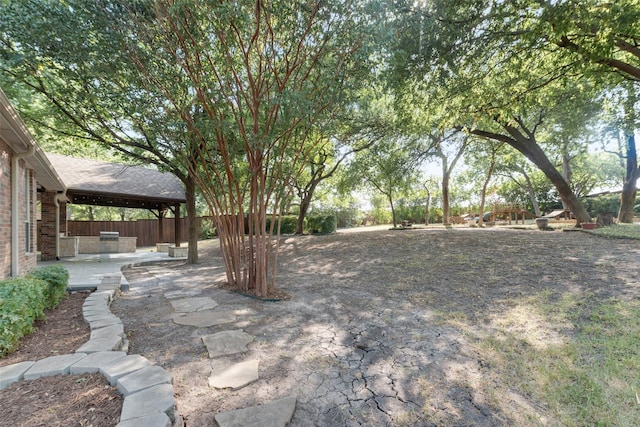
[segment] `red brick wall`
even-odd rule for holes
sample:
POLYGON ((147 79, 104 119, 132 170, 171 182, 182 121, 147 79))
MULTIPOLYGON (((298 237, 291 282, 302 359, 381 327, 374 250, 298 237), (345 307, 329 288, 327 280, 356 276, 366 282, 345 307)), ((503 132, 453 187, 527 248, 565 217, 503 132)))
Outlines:
MULTIPOLYGON (((55 200, 56 192, 46 191, 40 194, 41 206, 41 214, 40 240, 41 259, 44 261, 56 259, 56 211, 55 200)), ((63 210, 66 211, 63 204, 61 204, 61 216, 63 210)), ((63 232, 62 227, 60 232, 63 232)))
MULTIPOLYGON (((24 274, 36 267, 37 260, 36 245, 37 222, 36 217, 36 193, 37 189, 34 172, 29 170, 28 177, 25 173, 26 163, 22 160, 17 163, 19 169, 17 173, 19 192, 18 202, 20 219, 18 227, 18 270, 20 275, 24 274), (27 197, 31 198, 30 211, 30 231, 31 237, 29 248, 26 247, 26 229, 25 225, 27 209, 27 197), (30 185, 30 194, 26 195, 24 192, 28 178, 30 185)), ((0 252, 0 279, 10 277, 12 260, 11 251, 12 217, 11 219, 12 203, 11 194, 12 190, 11 181, 11 162, 12 151, 4 141, 0 141, 0 252)))

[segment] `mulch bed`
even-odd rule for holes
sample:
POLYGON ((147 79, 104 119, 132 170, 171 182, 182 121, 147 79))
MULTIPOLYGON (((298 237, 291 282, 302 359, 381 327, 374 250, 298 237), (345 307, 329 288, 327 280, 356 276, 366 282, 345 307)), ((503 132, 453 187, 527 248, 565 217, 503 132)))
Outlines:
POLYGON ((24 381, 14 384, 0 392, 0 425, 4 426, 47 427, 57 426, 61 427, 78 426, 87 427, 114 426, 119 423, 122 406, 122 397, 115 387, 111 387, 106 379, 100 374, 72 375, 48 377, 30 381, 24 381))
MULTIPOLYGON (((74 426, 112 427, 119 423, 123 399, 119 392, 100 374, 65 375, 18 382, 0 391, 0 426, 29 426, 65 427, 74 426)), ((89 293, 74 293, 65 298, 56 309, 47 311, 45 319, 37 322, 35 332, 21 340, 18 349, 0 360, 0 366, 5 366, 25 361, 36 361, 52 356, 73 353, 89 339, 90 330, 82 315, 82 304, 89 293)))

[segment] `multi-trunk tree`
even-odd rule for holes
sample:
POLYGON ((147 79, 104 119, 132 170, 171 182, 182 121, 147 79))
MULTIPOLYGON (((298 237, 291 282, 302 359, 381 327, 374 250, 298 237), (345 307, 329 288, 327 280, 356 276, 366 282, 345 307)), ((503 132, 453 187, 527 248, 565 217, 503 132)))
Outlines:
POLYGON ((302 144, 317 121, 330 115, 340 102, 345 86, 361 83, 368 72, 367 35, 371 17, 367 1, 312 1, 299 3, 284 1, 228 1, 216 2, 153 0, 134 2, 111 0, 70 2, 12 2, 2 10, 2 70, 14 79, 44 96, 82 137, 95 139, 115 149, 170 170, 183 179, 189 197, 198 187, 216 219, 228 281, 242 290, 262 297, 274 289, 277 246, 275 220, 267 227, 267 217, 277 218, 294 180, 313 149, 313 144, 302 144))
POLYGON ((143 36, 149 45, 157 41, 170 52, 171 60, 190 83, 194 105, 201 113, 191 121, 191 115, 184 120, 194 141, 193 150, 187 154, 204 198, 216 216, 217 224, 228 281, 243 291, 264 296, 274 291, 278 248, 276 221, 290 196, 291 184, 300 174, 305 164, 322 140, 310 138, 317 122, 328 116, 339 103, 342 91, 358 74, 358 68, 366 61, 358 55, 364 43, 360 27, 366 20, 366 13, 357 2, 333 2, 317 1, 299 4, 286 1, 225 2, 213 5, 193 1, 176 5, 160 1, 155 6, 155 19, 141 23, 146 32, 143 36))
MULTIPOLYGON (((346 125, 347 129, 339 131, 334 127, 332 132, 324 132, 316 131, 309 134, 307 143, 311 144, 313 148, 309 153, 303 165, 301 172, 291 183, 299 202, 299 208, 295 234, 303 234, 305 220, 308 214, 315 196, 317 188, 323 183, 334 177, 337 171, 355 154, 371 147, 378 140, 369 132, 365 132, 360 128, 364 125, 358 122, 357 126, 346 125)), ((340 127, 344 128, 346 123, 352 124, 352 120, 343 119, 340 127)), ((375 129, 376 125, 372 125, 368 130, 375 129)))

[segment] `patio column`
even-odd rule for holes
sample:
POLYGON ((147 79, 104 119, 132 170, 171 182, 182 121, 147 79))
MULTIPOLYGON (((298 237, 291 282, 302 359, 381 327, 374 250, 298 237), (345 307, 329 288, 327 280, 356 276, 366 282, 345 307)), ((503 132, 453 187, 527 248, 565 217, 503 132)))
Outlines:
POLYGON ((164 235, 164 222, 163 220, 165 216, 166 212, 165 208, 161 207, 159 210, 158 221, 158 236, 157 243, 163 243, 165 242, 164 235))
POLYGON ((181 232, 180 211, 180 205, 181 204, 177 203, 174 208, 175 218, 174 222, 175 226, 175 245, 176 247, 180 247, 181 237, 181 232))
POLYGON ((56 245, 57 241, 56 236, 56 221, 57 223, 55 198, 57 193, 53 191, 45 191, 41 193, 41 229, 39 238, 40 242, 41 260, 46 261, 56 259, 56 255, 57 249, 56 245))

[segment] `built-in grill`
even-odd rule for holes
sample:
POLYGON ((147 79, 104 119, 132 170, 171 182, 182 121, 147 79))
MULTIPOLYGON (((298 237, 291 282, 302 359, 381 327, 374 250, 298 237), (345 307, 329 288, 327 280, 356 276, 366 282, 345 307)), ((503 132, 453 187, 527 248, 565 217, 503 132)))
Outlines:
POLYGON ((100 253, 117 253, 118 251, 119 232, 105 231, 101 231, 99 236, 100 246, 100 253))

